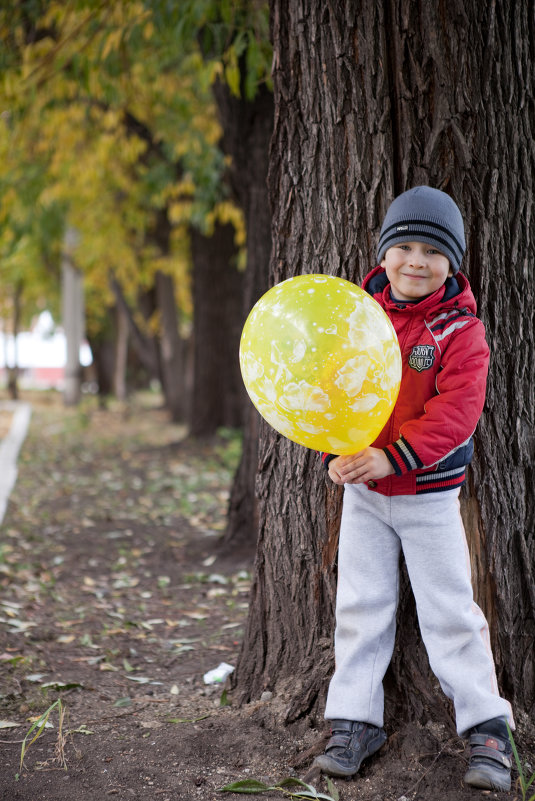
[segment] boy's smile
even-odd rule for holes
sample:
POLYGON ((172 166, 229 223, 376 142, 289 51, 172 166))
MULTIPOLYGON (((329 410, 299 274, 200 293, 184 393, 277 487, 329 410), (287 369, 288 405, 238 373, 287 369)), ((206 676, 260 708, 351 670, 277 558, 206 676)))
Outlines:
POLYGON ((448 258, 431 245, 423 242, 402 242, 391 247, 387 250, 381 263, 390 282, 393 295, 398 300, 411 301, 431 294, 441 287, 449 276, 453 275, 448 258))

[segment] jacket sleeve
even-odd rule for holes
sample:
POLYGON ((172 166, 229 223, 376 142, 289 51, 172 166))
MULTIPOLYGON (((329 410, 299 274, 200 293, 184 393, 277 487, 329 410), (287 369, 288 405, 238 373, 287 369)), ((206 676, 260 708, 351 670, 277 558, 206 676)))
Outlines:
POLYGON ((324 467, 328 470, 329 464, 336 456, 337 455, 325 452, 318 452, 321 458, 324 467))
POLYGON ((472 321, 451 335, 441 356, 441 364, 436 379, 436 394, 426 402, 423 415, 418 418, 409 420, 401 425, 399 439, 383 449, 398 476, 411 470, 429 467, 438 463, 466 442, 473 434, 484 406, 489 358, 489 349, 485 339, 485 330, 481 321, 475 316, 472 321))

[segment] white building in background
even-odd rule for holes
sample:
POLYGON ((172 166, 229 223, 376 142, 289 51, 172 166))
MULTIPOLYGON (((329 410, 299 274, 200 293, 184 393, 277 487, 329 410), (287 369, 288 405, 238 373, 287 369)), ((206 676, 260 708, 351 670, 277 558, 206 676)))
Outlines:
MULTIPOLYGON (((16 363, 19 369, 19 386, 30 388, 63 390, 67 352, 65 336, 61 328, 55 326, 52 317, 46 310, 39 317, 30 331, 22 332, 17 336, 16 349, 13 336, 0 330, 0 383, 5 387, 7 378, 6 366, 13 367, 16 363)), ((82 366, 88 366, 93 362, 89 345, 85 342, 80 349, 80 362, 82 366)))

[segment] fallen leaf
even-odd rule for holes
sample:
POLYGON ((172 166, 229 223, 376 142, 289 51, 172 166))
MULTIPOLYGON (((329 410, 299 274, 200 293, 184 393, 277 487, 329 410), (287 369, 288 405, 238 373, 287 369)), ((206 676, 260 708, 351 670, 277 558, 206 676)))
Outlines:
POLYGON ((63 691, 76 688, 82 688, 83 690, 83 685, 77 682, 70 682, 66 683, 55 681, 51 681, 41 685, 41 689, 44 690, 52 689, 58 691, 63 691))
POLYGON ((87 735, 91 735, 95 734, 95 732, 91 730, 87 729, 87 728, 84 723, 79 728, 71 730, 69 730, 69 734, 77 733, 87 735))
POLYGON ((31 674, 25 677, 26 681, 40 683, 46 675, 47 674, 39 673, 34 673, 36 674, 31 674))
MULTIPOLYGON (((36 723, 42 721, 44 715, 38 715, 27 718, 26 720, 31 723, 36 723)), ((49 729, 53 729, 54 727, 52 723, 50 721, 46 720, 43 725, 43 728, 49 729)))
POLYGON ((36 622, 22 621, 17 619, 15 620, 11 620, 3 621, 15 629, 16 633, 23 633, 27 632, 30 628, 38 626, 36 622))
POLYGON ((22 604, 5 600, 1 600, 3 601, 0 601, 0 605, 11 608, 12 609, 19 610, 23 608, 22 604))
POLYGON ((6 652, 0 655, 0 661, 4 662, 8 662, 14 665, 21 661, 23 661, 27 658, 21 655, 10 654, 6 652))
POLYGON ((114 707, 118 707, 119 708, 128 706, 132 705, 132 701, 130 697, 124 697, 117 699, 113 705, 114 707))

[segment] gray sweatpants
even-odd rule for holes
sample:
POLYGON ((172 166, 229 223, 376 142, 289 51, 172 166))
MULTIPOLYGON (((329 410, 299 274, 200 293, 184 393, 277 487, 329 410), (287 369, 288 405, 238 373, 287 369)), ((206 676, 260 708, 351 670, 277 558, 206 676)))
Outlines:
POLYGON ((393 654, 399 582, 399 555, 402 548, 416 602, 419 624, 431 667, 447 696, 454 701, 458 734, 464 735, 469 728, 494 717, 505 716, 514 728, 510 704, 499 695, 487 624, 483 613, 473 600, 468 549, 461 517, 457 490, 421 495, 387 497, 371 491, 364 485, 346 485, 340 533, 336 614, 335 653, 336 668, 329 687, 325 716, 329 720, 341 718, 382 726, 384 701, 382 681, 393 654))

